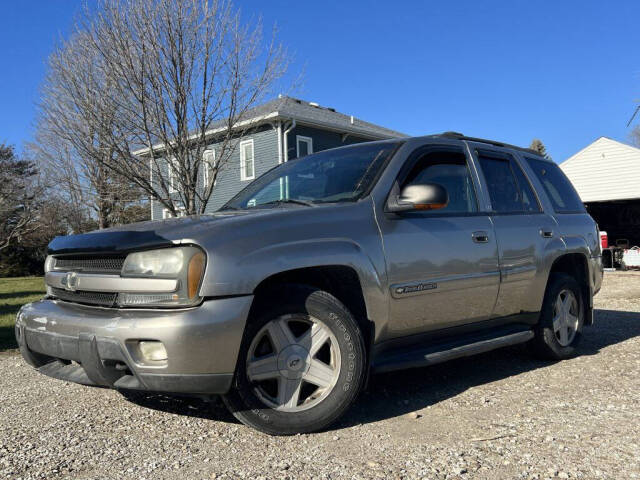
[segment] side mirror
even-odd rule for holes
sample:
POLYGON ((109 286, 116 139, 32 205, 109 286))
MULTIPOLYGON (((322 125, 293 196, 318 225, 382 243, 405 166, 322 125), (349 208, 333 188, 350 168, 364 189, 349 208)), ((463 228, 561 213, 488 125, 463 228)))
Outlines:
POLYGON ((434 210, 446 207, 449 201, 448 194, 445 188, 439 184, 431 183, 408 185, 394 198, 393 194, 388 204, 388 211, 393 212, 404 212, 434 210))

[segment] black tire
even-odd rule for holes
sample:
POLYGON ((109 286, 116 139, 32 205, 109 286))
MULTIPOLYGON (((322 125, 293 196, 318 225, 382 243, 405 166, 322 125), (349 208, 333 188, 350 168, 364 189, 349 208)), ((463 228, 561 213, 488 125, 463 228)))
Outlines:
POLYGON ((324 429, 337 420, 352 404, 362 387, 366 372, 366 357, 363 337, 357 322, 347 308, 331 294, 313 287, 301 285, 284 285, 277 289, 264 294, 259 298, 246 327, 240 351, 232 388, 222 399, 234 416, 243 423, 265 433, 273 435, 289 435, 312 432, 324 429), (260 399, 247 375, 247 360, 250 347, 254 339, 269 322, 282 316, 294 314, 320 320, 334 335, 340 351, 340 369, 333 387, 321 402, 305 410, 296 412, 283 412, 270 407, 260 399))
POLYGON ((577 281, 569 275, 561 273, 554 273, 550 277, 545 294, 539 321, 534 330, 535 336, 531 342, 532 351, 539 358, 549 360, 560 360, 570 358, 577 354, 576 348, 581 339, 585 315, 583 298, 581 289, 577 281), (578 305, 578 321, 573 338, 568 345, 562 345, 553 325, 554 311, 554 305, 560 294, 567 291, 573 292, 578 305))

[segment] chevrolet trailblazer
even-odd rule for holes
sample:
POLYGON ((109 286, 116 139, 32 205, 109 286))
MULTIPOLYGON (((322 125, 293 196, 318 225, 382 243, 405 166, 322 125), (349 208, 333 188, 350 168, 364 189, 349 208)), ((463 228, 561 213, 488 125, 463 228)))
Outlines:
POLYGON ((68 381, 117 389, 200 395, 221 394, 230 411, 243 423, 271 434, 291 434, 324 429, 347 411, 371 373, 423 366, 525 342, 541 357, 558 360, 573 356, 585 327, 593 322, 593 297, 602 283, 601 251, 596 225, 558 165, 530 150, 452 133, 431 136, 365 143, 325 151, 279 165, 254 181, 214 214, 142 223, 53 239, 45 265, 47 293, 42 300, 25 305, 18 314, 15 331, 23 358, 45 375, 68 381))

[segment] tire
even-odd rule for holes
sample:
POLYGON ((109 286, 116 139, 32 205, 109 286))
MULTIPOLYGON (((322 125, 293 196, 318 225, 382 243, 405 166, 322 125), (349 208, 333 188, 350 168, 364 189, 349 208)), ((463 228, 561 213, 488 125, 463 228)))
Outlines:
POLYGON ((535 336, 531 343, 534 354, 541 359, 554 360, 566 359, 575 356, 577 352, 576 348, 581 339, 585 315, 581 288, 575 279, 567 274, 558 273, 551 275, 545 294, 539 322, 534 329, 535 336))
POLYGON ((344 305, 329 293, 305 285, 284 285, 257 298, 243 338, 232 388, 222 399, 234 416, 243 423, 265 433, 273 435, 290 435, 317 431, 325 428, 335 421, 350 407, 363 385, 366 371, 366 358, 363 337, 355 319, 344 305))

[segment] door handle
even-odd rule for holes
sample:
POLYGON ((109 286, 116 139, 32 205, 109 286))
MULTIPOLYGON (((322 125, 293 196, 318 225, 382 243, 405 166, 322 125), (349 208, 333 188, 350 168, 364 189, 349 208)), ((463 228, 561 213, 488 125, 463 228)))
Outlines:
POLYGON ((553 231, 551 230, 540 229, 540 235, 544 238, 552 238, 553 236, 553 231))
POLYGON ((489 240, 488 233, 485 231, 477 231, 472 233, 472 240, 476 243, 487 243, 489 240))

